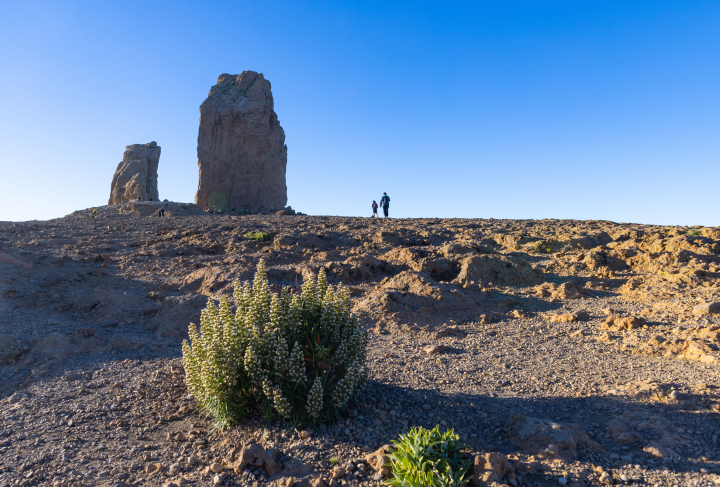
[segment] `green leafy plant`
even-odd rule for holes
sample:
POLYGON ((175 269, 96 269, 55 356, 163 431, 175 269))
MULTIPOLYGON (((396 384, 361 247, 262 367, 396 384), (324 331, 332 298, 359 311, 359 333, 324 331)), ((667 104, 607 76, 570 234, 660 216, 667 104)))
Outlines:
POLYGON ((688 235, 693 236, 697 236, 701 235, 701 232, 697 229, 690 229, 687 233, 688 235))
POLYGON ((537 253, 550 253, 551 251, 550 247, 543 241, 537 241, 533 247, 533 251, 537 253))
POLYGON ((267 442, 271 437, 271 433, 269 429, 264 428, 261 434, 261 440, 265 442, 267 442))
POLYGON ((208 199, 208 209, 212 212, 220 213, 226 210, 228 206, 228 201, 227 197, 224 193, 220 192, 213 192, 208 199))
POLYGON ((223 298, 217 306, 211 299, 201 314, 199 330, 192 322, 189 328, 189 341, 183 341, 183 360, 188 388, 218 427, 225 428, 241 420, 255 408, 269 417, 278 416, 300 424, 314 424, 336 420, 352 396, 366 385, 368 375, 367 358, 367 335, 363 332, 358 318, 351 313, 349 294, 344 287, 333 288, 328 283, 323 269, 316 278, 311 276, 303 283, 300 295, 291 296, 286 288, 276 295, 270 291, 263 260, 259 262, 253 284, 235 281, 234 299, 236 306, 233 311, 227 298, 223 298))
POLYGON ((338 457, 331 457, 329 461, 332 465, 336 465, 340 463, 340 461, 338 457))
POLYGON ((252 240, 261 241, 266 241, 270 240, 271 236, 270 234, 262 232, 249 232, 245 234, 245 237, 252 240))
POLYGON ((413 427, 409 433, 400 436, 399 440, 393 440, 396 451, 388 455, 391 463, 392 475, 385 483, 392 486, 403 487, 460 487, 466 485, 469 479, 469 469, 471 462, 467 455, 463 451, 468 447, 459 442, 459 437, 452 429, 441 432, 438 424, 434 429, 430 430, 420 427, 413 427))

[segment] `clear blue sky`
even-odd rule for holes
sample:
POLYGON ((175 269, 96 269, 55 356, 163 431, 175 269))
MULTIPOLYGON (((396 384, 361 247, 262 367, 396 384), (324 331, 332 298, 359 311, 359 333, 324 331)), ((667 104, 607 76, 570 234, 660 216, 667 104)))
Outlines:
POLYGON ((159 171, 159 196, 177 201, 193 201, 198 175, 196 152, 199 107, 219 74, 257 70, 271 81, 277 114, 288 138, 288 204, 305 213, 369 216, 371 201, 389 192, 393 217, 571 218, 686 225, 720 225, 720 1, 487 1, 461 2, 383 1, 264 2, 0 1, 0 220, 48 219, 107 202, 112 176, 126 145, 156 140, 162 149, 159 171))

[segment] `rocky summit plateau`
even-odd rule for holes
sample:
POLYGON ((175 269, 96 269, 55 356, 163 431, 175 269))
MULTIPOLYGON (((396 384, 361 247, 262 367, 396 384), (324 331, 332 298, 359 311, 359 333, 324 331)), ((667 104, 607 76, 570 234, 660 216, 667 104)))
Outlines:
MULTIPOLYGON (((624 224, 602 221, 466 219, 380 219, 314 216, 206 214, 203 192, 198 191, 198 205, 169 203, 165 218, 157 218, 158 202, 133 202, 77 212, 57 220, 0 224, 0 485, 106 485, 379 486, 385 478, 386 445, 413 426, 455 428, 474 456, 472 485, 554 486, 565 485, 720 486, 720 229, 624 224), (270 286, 298 289, 305 275, 325 269, 330 283, 345 285, 369 335, 370 383, 339 422, 310 430, 294 430, 281 422, 255 416, 226 432, 214 429, 185 387, 180 344, 208 301, 231 295, 233 280, 250 281, 261 258, 266 264, 270 286)), ((262 81, 233 78, 219 81, 217 97, 242 98, 268 121, 276 120, 262 81)), ((263 149, 284 161, 281 135, 275 147, 263 149)), ((234 115, 212 108, 213 124, 234 115)), ((287 202, 278 194, 278 209, 287 202)))

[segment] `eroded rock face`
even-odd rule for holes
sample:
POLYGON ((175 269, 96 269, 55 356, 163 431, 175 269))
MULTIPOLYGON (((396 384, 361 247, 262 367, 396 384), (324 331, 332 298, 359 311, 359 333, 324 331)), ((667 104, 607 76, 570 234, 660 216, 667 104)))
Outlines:
POLYGON ((111 192, 108 204, 112 205, 140 198, 144 201, 159 201, 157 182, 157 173, 161 149, 155 141, 145 144, 135 144, 127 146, 122 161, 118 165, 112 180, 111 192))
POLYGON ((284 132, 275 113, 270 83, 261 74, 251 71, 245 71, 238 75, 223 74, 219 76, 217 84, 211 88, 208 98, 201 104, 198 143, 199 184, 195 202, 204 209, 283 210, 287 202, 286 174, 287 152, 284 132))

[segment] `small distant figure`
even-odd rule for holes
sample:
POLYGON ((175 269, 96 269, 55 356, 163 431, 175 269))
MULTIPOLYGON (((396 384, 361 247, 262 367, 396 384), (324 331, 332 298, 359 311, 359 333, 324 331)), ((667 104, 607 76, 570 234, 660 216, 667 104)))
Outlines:
POLYGON ((97 213, 97 208, 93 208, 92 215, 93 218, 96 217, 97 213))
POLYGON ((142 202, 142 196, 138 196, 137 200, 138 202, 142 202))
POLYGON ((388 214, 390 199, 386 192, 384 192, 380 202, 380 206, 382 206, 385 218, 388 218, 388 214))
POLYGON ((377 209, 378 211, 378 205, 375 200, 373 200, 372 205, 373 214, 372 215, 373 218, 377 218, 378 216, 377 209))
POLYGON ((161 208, 159 212, 159 217, 164 217, 165 213, 165 208, 168 206, 168 202, 166 201, 164 205, 161 208))

